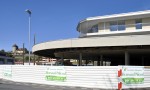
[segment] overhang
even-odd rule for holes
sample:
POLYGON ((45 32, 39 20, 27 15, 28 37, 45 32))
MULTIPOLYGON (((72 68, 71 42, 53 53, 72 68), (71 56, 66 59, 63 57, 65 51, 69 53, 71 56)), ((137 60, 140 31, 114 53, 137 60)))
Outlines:
MULTIPOLYGON (((38 55, 47 56, 51 56, 55 57, 54 56, 55 51, 59 50, 72 49, 81 48, 85 48, 102 47, 108 47, 125 46, 139 46, 150 45, 150 34, 146 34, 148 35, 135 35, 115 36, 99 37, 80 38, 69 39, 63 40, 51 41, 37 44, 33 46, 32 51, 34 53, 38 55)), ((73 49, 72 52, 74 51, 73 49)))

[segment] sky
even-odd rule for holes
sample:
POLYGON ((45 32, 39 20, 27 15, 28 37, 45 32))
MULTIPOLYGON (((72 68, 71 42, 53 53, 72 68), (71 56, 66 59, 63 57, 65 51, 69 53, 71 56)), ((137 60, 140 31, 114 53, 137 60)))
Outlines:
POLYGON ((150 0, 0 0, 0 50, 4 49, 6 51, 10 51, 12 50, 12 46, 13 44, 17 44, 20 48, 22 48, 22 44, 25 43, 25 47, 29 50, 29 37, 28 39, 29 34, 28 19, 28 14, 24 11, 29 8, 32 12, 31 19, 31 43, 30 50, 32 50, 33 43, 34 39, 34 33, 36 37, 36 43, 38 43, 56 40, 74 38, 78 38, 79 34, 76 29, 78 23, 82 20, 88 17, 107 15, 121 13, 133 12, 135 11, 150 10, 150 0))

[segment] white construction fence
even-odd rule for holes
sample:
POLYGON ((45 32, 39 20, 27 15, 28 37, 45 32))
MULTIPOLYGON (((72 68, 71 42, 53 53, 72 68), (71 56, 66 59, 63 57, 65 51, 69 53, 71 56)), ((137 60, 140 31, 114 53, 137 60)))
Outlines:
POLYGON ((150 87, 150 68, 141 66, 140 67, 136 66, 123 67, 121 66, 36 66, 30 65, 32 66, 22 65, 0 65, 0 78, 14 81, 19 82, 35 83, 42 84, 54 85, 65 86, 74 86, 92 88, 111 89, 111 90, 125 88, 145 88, 150 87), (135 75, 136 73, 136 77, 134 74, 133 76, 133 71, 135 75))

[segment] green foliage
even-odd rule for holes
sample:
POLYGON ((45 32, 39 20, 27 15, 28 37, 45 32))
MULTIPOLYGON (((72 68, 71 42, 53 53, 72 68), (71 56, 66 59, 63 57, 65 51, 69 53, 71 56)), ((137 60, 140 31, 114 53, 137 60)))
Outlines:
POLYGON ((26 56, 25 59, 25 61, 28 61, 29 60, 29 56, 26 56))
POLYGON ((12 53, 10 52, 6 52, 3 48, 1 51, 0 49, 0 53, 1 53, 9 57, 13 57, 12 53))
POLYGON ((1 50, 0 51, 1 53, 5 53, 5 50, 3 49, 1 50))
POLYGON ((14 57, 13 56, 11 52, 6 52, 6 56, 10 57, 14 57))

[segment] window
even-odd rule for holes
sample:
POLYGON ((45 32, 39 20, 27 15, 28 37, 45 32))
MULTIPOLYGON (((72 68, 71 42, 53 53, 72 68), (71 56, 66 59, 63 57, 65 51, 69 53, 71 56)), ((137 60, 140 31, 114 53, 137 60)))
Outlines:
POLYGON ((126 29, 125 25, 125 21, 118 21, 118 31, 121 31, 126 29))
POLYGON ((118 29, 117 22, 115 21, 111 22, 110 23, 110 31, 117 31, 118 29))
POLYGON ((136 29, 142 29, 142 19, 139 19, 135 20, 135 25, 136 29))
POLYGON ((98 32, 98 25, 94 25, 90 30, 89 32, 92 33, 98 32))
POLYGON ((123 21, 116 21, 110 22, 110 31, 121 31, 126 29, 125 22, 126 21, 121 20, 123 21))

